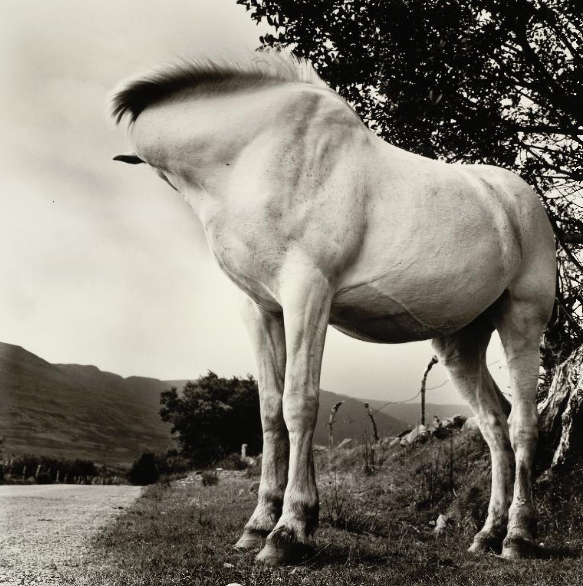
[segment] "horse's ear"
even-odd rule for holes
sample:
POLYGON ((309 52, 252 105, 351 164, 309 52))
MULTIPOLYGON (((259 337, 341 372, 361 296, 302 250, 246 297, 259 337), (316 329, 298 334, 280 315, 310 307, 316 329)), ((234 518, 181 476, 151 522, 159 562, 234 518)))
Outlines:
POLYGON ((133 153, 128 153, 116 155, 113 160, 122 162, 134 165, 144 163, 144 161, 138 157, 135 153, 131 152, 133 153))

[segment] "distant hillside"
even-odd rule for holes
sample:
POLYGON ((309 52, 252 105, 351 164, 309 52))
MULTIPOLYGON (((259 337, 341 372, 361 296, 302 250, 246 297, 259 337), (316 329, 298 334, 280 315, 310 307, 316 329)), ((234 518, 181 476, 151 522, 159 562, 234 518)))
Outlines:
MULTIPOLYGON (((372 408, 376 409, 383 407, 381 412, 391 416, 407 423, 410 428, 420 424, 421 414, 420 400, 418 398, 415 402, 409 403, 388 403, 384 401, 373 400, 369 401, 372 408)), ((473 415, 471 408, 467 405, 428 404, 426 406, 426 415, 427 421, 431 422, 434 415, 441 419, 447 418, 457 414, 464 415, 468 417, 473 415)))
POLYGON ((5 437, 4 453, 25 453, 89 459, 106 464, 129 464, 144 451, 164 452, 172 445, 169 429, 159 418, 159 393, 168 386, 160 380, 135 377, 125 379, 115 374, 101 371, 94 366, 51 364, 18 346, 0 343, 0 437, 5 437))
MULTIPOLYGON (((346 401, 337 412, 334 427, 334 439, 336 444, 346 438, 352 438, 362 443, 365 433, 368 433, 368 438, 372 437, 372 425, 363 404, 365 400, 342 396, 332 392, 321 390, 320 395, 320 405, 314 439, 314 443, 328 446, 328 424, 330 412, 333 405, 340 401, 346 401)), ((380 412, 375 416, 380 437, 394 436, 411 426, 406 422, 390 414, 380 412)), ((183 380, 166 381, 167 386, 172 386, 182 390, 187 381, 183 380)))
MULTIPOLYGON (((186 381, 168 381, 134 376, 126 378, 100 370, 94 366, 52 364, 18 346, 0 343, 0 437, 5 437, 5 454, 30 454, 90 459, 102 464, 128 465, 145 451, 161 453, 173 445, 169 425, 163 423, 159 417, 160 393, 172 386, 182 389, 186 381)), ((322 390, 320 396, 320 407, 314 441, 322 445, 328 445, 328 420, 331 407, 338 401, 345 400, 337 414, 334 429, 335 444, 347 437, 362 441, 366 433, 371 437, 371 424, 363 404, 365 400, 342 396, 322 390)), ((393 436, 418 423, 420 415, 419 404, 394 404, 386 407, 376 415, 380 437, 393 436)), ((435 414, 442 418, 458 413, 469 415, 469 408, 458 405, 427 405, 428 420, 435 414)), ((368 401, 374 409, 382 405, 383 401, 368 401)))

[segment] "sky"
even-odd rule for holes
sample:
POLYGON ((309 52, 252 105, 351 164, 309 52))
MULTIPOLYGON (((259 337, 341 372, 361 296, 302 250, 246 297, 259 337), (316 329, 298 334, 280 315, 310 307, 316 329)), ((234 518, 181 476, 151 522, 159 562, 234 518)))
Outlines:
MULTIPOLYGON (((229 54, 256 48, 267 27, 256 25, 236 0, 102 0, 92 3, 75 0, 3 0, 0 24, 0 150, 0 341, 19 345, 51 362, 89 364, 124 376, 139 375, 165 379, 191 379, 212 370, 225 377, 257 373, 248 338, 239 316, 239 293, 210 257, 200 223, 182 199, 144 166, 134 167, 111 161, 114 155, 131 149, 127 134, 106 119, 106 97, 121 79, 178 57, 229 54)), ((329 328, 320 387, 359 398, 403 401, 415 395, 432 352, 429 342, 390 346, 355 341, 329 328)), ((439 364, 429 373, 427 402, 462 403, 439 364)), ((493 343, 489 357, 492 373, 506 391, 506 370, 498 340, 493 343)))

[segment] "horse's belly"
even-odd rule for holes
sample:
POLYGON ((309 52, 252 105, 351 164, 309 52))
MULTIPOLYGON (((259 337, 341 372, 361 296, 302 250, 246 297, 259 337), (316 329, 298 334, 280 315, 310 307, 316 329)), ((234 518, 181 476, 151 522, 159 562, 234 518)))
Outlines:
POLYGON ((391 315, 373 315, 355 311, 345 310, 331 315, 330 323, 334 328, 349 336, 360 340, 379 343, 401 343, 429 339, 438 335, 435 331, 420 324, 413 318, 405 314, 391 315))
POLYGON ((456 296, 451 291, 448 296, 426 294, 403 301, 383 288, 367 284, 363 284, 344 291, 340 291, 333 300, 330 316, 330 325, 350 336, 367 341, 382 343, 401 343, 434 338, 445 335, 460 329, 478 316, 495 298, 482 301, 482 303, 468 303, 464 293, 465 303, 460 299, 457 304, 452 298, 456 296))

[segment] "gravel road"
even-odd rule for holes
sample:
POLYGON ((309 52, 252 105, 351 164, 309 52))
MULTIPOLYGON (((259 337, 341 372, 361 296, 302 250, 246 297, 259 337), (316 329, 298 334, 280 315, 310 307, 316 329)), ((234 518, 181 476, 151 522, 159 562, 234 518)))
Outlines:
POLYGON ((91 537, 117 514, 132 503, 141 493, 141 488, 128 486, 34 485, 30 486, 0 486, 0 584, 31 585, 62 584, 62 570, 82 565, 91 537))

